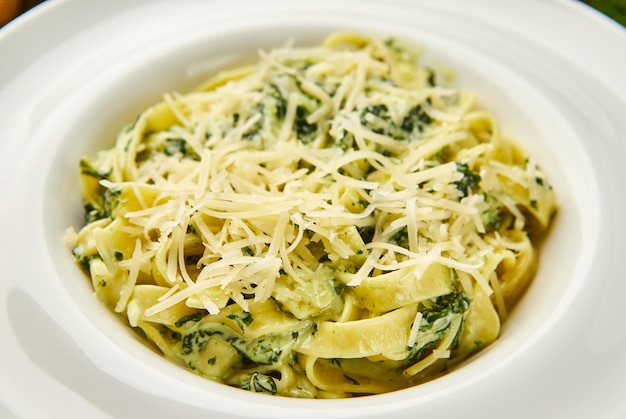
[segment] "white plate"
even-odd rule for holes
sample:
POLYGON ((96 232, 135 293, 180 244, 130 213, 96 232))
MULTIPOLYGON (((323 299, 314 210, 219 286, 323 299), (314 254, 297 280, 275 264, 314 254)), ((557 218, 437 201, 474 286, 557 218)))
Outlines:
POLYGON ((626 309, 622 259, 626 254, 625 142, 626 120, 626 30, 577 2, 562 0, 413 0, 360 1, 346 0, 287 1, 115 0, 100 2, 50 0, 0 31, 0 303, 0 417, 38 418, 97 417, 202 418, 212 413, 220 417, 434 417, 529 418, 618 418, 626 416, 626 309), (496 113, 505 132, 519 141, 542 166, 555 186, 561 208, 551 235, 543 248, 541 266, 535 282, 504 328, 501 339, 465 366, 443 378, 413 389, 380 396, 334 401, 306 401, 266 397, 215 384, 175 367, 151 352, 93 298, 87 280, 77 271, 61 239, 66 226, 79 224, 82 210, 77 189, 77 162, 79 157, 111 144, 115 131, 168 90, 185 91, 216 70, 251 58, 256 49, 282 45, 291 37, 298 44, 317 42, 327 33, 340 29, 408 37, 426 47, 425 59, 434 66, 454 69, 458 84, 478 92, 482 105, 496 113))

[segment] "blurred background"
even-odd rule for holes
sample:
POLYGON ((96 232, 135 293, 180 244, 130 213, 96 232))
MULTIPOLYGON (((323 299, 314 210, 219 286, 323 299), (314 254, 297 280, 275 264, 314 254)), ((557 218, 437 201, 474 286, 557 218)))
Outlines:
MULTIPOLYGON (((626 0, 569 0, 572 1, 580 1, 589 5, 626 27, 626 0)), ((0 27, 1 27, 16 17, 41 3, 46 0, 0 0, 0 27)))
MULTIPOLYGON (((580 0, 583 2, 596 9, 619 23, 624 26, 626 26, 626 0, 580 0)), ((571 0, 576 1, 578 0, 571 0)))
POLYGON ((33 7, 44 1, 42 0, 0 0, 0 27, 4 25, 14 18, 18 16, 33 7))

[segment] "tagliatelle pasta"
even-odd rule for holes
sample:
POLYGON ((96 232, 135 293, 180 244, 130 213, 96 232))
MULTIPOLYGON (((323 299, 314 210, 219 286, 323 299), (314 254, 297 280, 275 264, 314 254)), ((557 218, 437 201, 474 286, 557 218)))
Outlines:
POLYGON ((188 95, 169 94, 120 131, 115 146, 79 163, 87 223, 77 232, 68 229, 67 243, 78 262, 88 271, 97 297, 122 316, 167 358, 213 380, 248 390, 293 397, 324 398, 375 394, 412 386, 440 376, 476 351, 495 341, 509 310, 531 281, 537 265, 537 240, 549 226, 557 207, 554 192, 537 164, 503 135, 493 114, 476 108, 474 94, 438 84, 435 71, 419 64, 419 50, 396 39, 384 39, 337 32, 315 47, 284 47, 261 53, 258 65, 221 73, 188 95))

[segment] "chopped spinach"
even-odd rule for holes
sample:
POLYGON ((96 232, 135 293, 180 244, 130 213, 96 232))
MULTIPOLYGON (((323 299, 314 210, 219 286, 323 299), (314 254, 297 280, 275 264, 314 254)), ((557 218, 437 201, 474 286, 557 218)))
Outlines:
POLYGON ((481 214, 481 216, 486 232, 490 232, 499 230, 503 226, 503 221, 500 210, 496 208, 491 207, 486 211, 481 214))
POLYGON ((114 188, 109 188, 105 191, 104 196, 104 207, 106 214, 110 216, 113 212, 120 204, 119 199, 121 192, 121 188, 117 187, 112 187, 114 188))
POLYGON ((335 137, 331 135, 332 145, 346 151, 350 149, 354 148, 355 140, 354 136, 351 132, 341 129, 339 136, 335 137))
POLYGON ((385 135, 393 132, 395 127, 391 119, 388 108, 385 104, 377 104, 375 105, 370 105, 362 109, 360 113, 360 121, 363 126, 376 133, 385 135))
POLYGON ((330 358, 326 360, 330 363, 328 364, 334 365, 338 367, 341 367, 341 360, 336 358, 330 358))
POLYGON ((179 332, 172 330, 166 326, 165 325, 154 323, 157 328, 159 333, 163 338, 166 341, 170 344, 174 344, 181 341, 181 335, 179 332))
POLYGON ((87 175, 99 179, 108 179, 111 173, 111 171, 105 173, 101 172, 94 168, 94 167, 87 159, 83 158, 79 162, 79 167, 81 175, 87 175))
POLYGON ((476 188, 481 180, 481 176, 477 173, 471 170, 466 163, 456 163, 457 171, 463 174, 463 178, 457 181, 453 182, 459 191, 463 193, 462 197, 468 196, 470 192, 472 192, 474 188, 476 188))
POLYGON ((90 263, 94 258, 98 258, 100 257, 95 255, 93 256, 85 256, 82 252, 82 247, 79 245, 73 247, 71 251, 78 264, 86 269, 89 269, 90 263))
POLYGON ((204 347, 210 338, 215 335, 223 335, 223 332, 218 330, 204 329, 200 329, 185 335, 182 340, 181 347, 181 353, 184 355, 188 355, 192 353, 197 353, 201 351, 204 347))
POLYGON ((227 317, 230 319, 234 320, 242 331, 244 330, 246 326, 248 326, 252 323, 253 319, 253 317, 250 312, 241 312, 243 313, 233 314, 229 314, 227 317))
POLYGON ((404 248, 409 248, 408 230, 406 226, 404 226, 395 232, 389 239, 389 243, 397 245, 404 248))
POLYGON ((253 361, 262 364, 268 364, 273 363, 278 361, 280 356, 282 353, 282 348, 273 346, 276 342, 269 341, 262 339, 255 344, 251 346, 247 352, 248 357, 253 361))
POLYGON ((187 142, 183 139, 166 139, 165 141, 164 148, 163 152, 169 156, 173 156, 179 153, 184 156, 186 153, 186 148, 187 142))
POLYGON ((350 382, 352 384, 357 386, 360 385, 359 381, 352 377, 346 374, 343 374, 344 378, 350 382))
POLYGON ((486 210, 481 213, 481 218, 484 226, 487 233, 499 230, 502 226, 504 221, 503 218, 503 212, 502 205, 491 195, 485 193, 485 202, 489 205, 487 210, 486 210))
POLYGON ((270 82, 267 86, 267 92, 272 99, 273 103, 273 108, 274 114, 276 118, 281 120, 285 118, 286 111, 287 107, 287 101, 277 86, 270 82))
POLYGON ((427 82, 430 87, 432 87, 436 86, 436 75, 435 71, 431 68, 426 68, 427 74, 428 72, 427 82))
POLYGON ((179 328, 184 325, 188 322, 193 322, 197 323, 198 322, 204 318, 203 314, 199 312, 197 312, 183 317, 179 319, 175 322, 175 327, 179 328))
MULTIPOLYGON (((99 184, 94 192, 94 197, 90 200, 84 200, 83 205, 85 213, 85 222, 88 224, 98 220, 106 218, 111 216, 113 211, 119 203, 117 198, 121 193, 121 189, 117 187, 107 189, 99 184)), ((104 173, 98 172, 86 159, 81 159, 80 166, 81 174, 95 178, 99 180, 104 179, 108 179, 110 173, 104 173)))
POLYGON ((370 105, 362 109, 360 113, 360 121, 363 126, 376 133, 388 136, 397 140, 403 140, 419 138, 426 126, 430 125, 433 121, 420 103, 413 107, 398 121, 394 121, 386 104, 377 104, 375 105, 370 105))
POLYGON ((186 140, 179 138, 169 138, 165 140, 163 148, 163 152, 168 156, 179 156, 183 158, 187 158, 198 161, 201 159, 197 154, 188 144, 186 140))
POLYGON ((433 120, 424 110, 420 104, 418 104, 409 110, 402 120, 400 125, 402 129, 407 133, 411 134, 415 132, 421 133, 427 125, 431 124, 433 120))
POLYGON ((244 383, 241 387, 242 389, 249 390, 260 393, 265 393, 274 395, 278 392, 276 382, 274 378, 268 375, 262 374, 258 372, 254 372, 250 374, 248 381, 244 383))
MULTIPOLYGON (((442 339, 448 330, 454 318, 465 314, 469 308, 470 301, 466 295, 460 292, 453 292, 453 293, 428 300, 420 304, 419 310, 422 314, 417 339, 415 345, 409 349, 409 359, 414 360, 420 359, 426 351, 442 339)), ((458 344, 459 334, 461 329, 459 328, 451 346, 452 349, 458 344)))
POLYGON ((121 189, 116 187, 112 188, 106 189, 100 198, 101 206, 99 206, 93 203, 84 203, 85 217, 85 222, 88 224, 101 219, 112 217, 113 211, 119 206, 119 197, 121 193, 121 189))
POLYGON ((450 314, 454 314, 465 313, 469 308, 470 299, 462 293, 452 293, 431 299, 431 304, 420 309, 422 313, 422 318, 428 326, 432 326, 436 320, 449 315, 450 314))
POLYGON ((85 219, 85 223, 88 224, 104 218, 107 218, 108 216, 103 209, 98 207, 93 204, 89 203, 84 203, 85 219))
POLYGON ((294 124, 295 131, 296 131, 298 140, 305 144, 310 143, 315 137, 316 132, 318 127, 316 123, 310 124, 307 121, 307 117, 309 116, 309 112, 304 106, 300 105, 296 108, 296 112, 294 124))
MULTIPOLYGON (((245 133, 242 134, 242 138, 246 140, 251 140, 259 136, 261 131, 263 127, 263 118, 260 118, 250 127, 248 129, 245 133)), ((251 115, 263 115, 265 112, 265 106, 262 104, 257 104, 252 107, 251 111, 251 115)))
POLYGON ((256 339, 248 340, 233 335, 226 340, 242 357, 253 364, 262 365, 269 365, 280 361, 289 351, 295 340, 299 339, 303 334, 298 331, 292 331, 290 332, 264 335, 256 339))
POLYGON ((366 113, 368 113, 383 119, 389 119, 389 112, 388 107, 384 104, 377 104, 375 105, 370 105, 363 109, 361 113, 361 118, 364 118, 366 113))

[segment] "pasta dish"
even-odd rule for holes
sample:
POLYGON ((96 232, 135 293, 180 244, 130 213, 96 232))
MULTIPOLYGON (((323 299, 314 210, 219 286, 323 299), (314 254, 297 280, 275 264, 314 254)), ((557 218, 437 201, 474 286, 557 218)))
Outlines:
POLYGON ((190 94, 169 93, 119 132, 114 147, 80 161, 81 190, 85 209, 85 225, 77 231, 70 228, 65 239, 78 264, 88 272, 97 298, 121 316, 165 357, 205 377, 237 388, 289 397, 336 398, 383 393, 419 384, 444 374, 497 339, 509 311, 527 287, 537 269, 537 246, 557 210, 554 191, 536 162, 502 134, 495 116, 477 107, 474 93, 447 86, 440 73, 420 64, 420 48, 401 41, 336 32, 314 47, 287 46, 260 53, 258 64, 219 73, 190 94))

